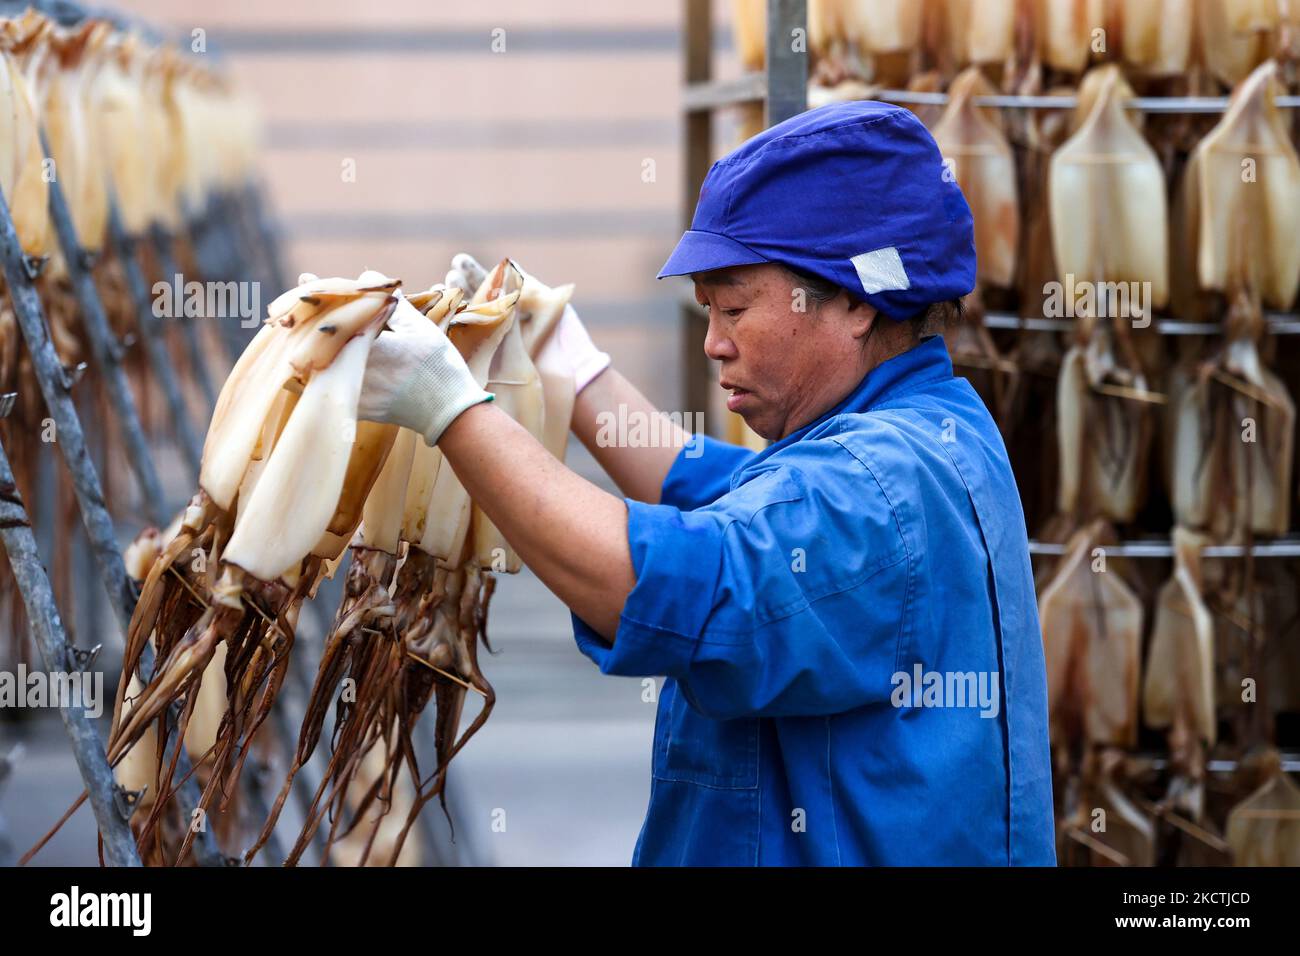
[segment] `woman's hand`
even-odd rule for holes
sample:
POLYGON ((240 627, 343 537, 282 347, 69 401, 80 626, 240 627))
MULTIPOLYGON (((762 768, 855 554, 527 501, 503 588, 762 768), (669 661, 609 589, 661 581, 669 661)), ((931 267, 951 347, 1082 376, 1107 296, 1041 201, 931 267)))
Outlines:
MULTIPOLYGON (((610 356, 598 349, 572 305, 566 305, 564 312, 554 328, 544 341, 536 357, 538 365, 550 360, 552 367, 567 368, 575 379, 575 394, 580 394, 586 386, 610 366, 610 356)), ((468 254, 462 253, 453 257, 451 270, 447 276, 446 283, 461 288, 470 296, 486 278, 486 269, 468 254)), ((515 262, 515 267, 526 281, 534 278, 515 262)))
POLYGON ((399 293, 397 306, 388 322, 388 330, 380 333, 373 343, 364 378, 358 409, 358 418, 402 426, 420 433, 430 445, 435 444, 449 424, 466 409, 494 397, 477 383, 459 352, 444 333, 399 293))

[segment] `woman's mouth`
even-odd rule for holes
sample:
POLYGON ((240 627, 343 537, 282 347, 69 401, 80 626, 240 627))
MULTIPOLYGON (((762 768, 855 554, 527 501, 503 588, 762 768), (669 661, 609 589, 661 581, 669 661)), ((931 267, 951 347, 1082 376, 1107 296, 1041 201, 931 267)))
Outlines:
POLYGON ((735 386, 724 383, 722 383, 722 387, 731 393, 728 398, 726 403, 728 410, 734 413, 740 413, 742 407, 745 401, 751 394, 748 390, 735 386))

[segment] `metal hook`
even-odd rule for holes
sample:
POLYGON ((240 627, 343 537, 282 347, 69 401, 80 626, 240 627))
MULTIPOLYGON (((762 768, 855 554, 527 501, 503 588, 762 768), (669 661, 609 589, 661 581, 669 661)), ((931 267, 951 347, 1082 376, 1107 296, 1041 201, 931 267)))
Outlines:
POLYGON ((62 384, 65 391, 70 391, 80 380, 83 376, 87 368, 87 363, 83 361, 71 368, 64 366, 61 369, 62 384))
POLYGON ((102 643, 88 649, 83 649, 72 646, 68 647, 69 670, 88 671, 92 669, 93 665, 102 649, 102 643))
POLYGON ((49 256, 30 256, 23 253, 22 258, 23 268, 29 278, 34 281, 40 276, 49 260, 49 256))
POLYGON ((128 790, 115 782, 113 790, 114 803, 123 818, 129 820, 138 805, 148 790, 148 785, 139 790, 128 790))

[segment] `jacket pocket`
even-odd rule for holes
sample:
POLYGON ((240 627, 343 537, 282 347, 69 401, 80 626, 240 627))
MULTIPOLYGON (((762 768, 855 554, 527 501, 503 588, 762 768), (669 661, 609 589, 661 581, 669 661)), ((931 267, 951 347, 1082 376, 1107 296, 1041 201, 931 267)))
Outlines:
POLYGON ((685 782, 718 789, 750 790, 758 787, 759 718, 743 718, 721 721, 708 718, 695 711, 681 694, 676 681, 668 680, 663 687, 665 724, 663 733, 657 735, 653 775, 660 780, 685 782))

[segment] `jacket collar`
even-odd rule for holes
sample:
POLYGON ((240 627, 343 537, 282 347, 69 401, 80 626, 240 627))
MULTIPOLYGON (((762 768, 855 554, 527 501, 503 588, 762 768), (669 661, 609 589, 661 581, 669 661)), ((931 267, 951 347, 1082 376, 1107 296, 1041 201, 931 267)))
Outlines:
POLYGON ((746 461, 733 478, 733 489, 740 474, 748 471, 776 452, 803 439, 826 422, 839 415, 868 412, 874 407, 921 386, 953 378, 953 367, 943 337, 936 335, 927 338, 911 349, 885 361, 870 371, 843 401, 814 421, 776 442, 746 461))

